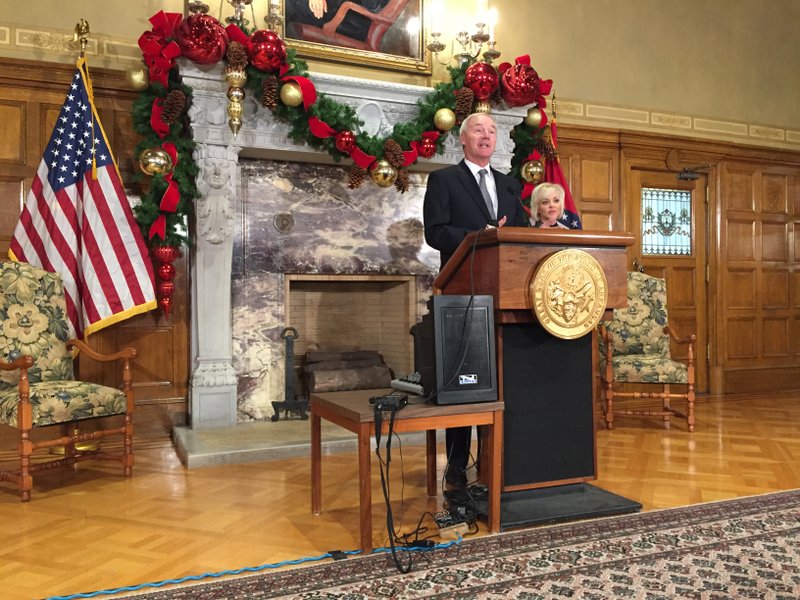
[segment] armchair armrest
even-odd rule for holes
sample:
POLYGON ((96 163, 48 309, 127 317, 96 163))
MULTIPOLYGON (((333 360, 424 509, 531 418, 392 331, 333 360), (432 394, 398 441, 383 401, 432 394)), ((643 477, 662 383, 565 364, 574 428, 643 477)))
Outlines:
POLYGON ((81 352, 86 354, 88 357, 100 362, 108 362, 118 360, 129 360, 137 357, 137 350, 133 347, 126 347, 119 351, 112 354, 103 354, 99 353, 93 349, 84 341, 76 339, 72 339, 67 342, 67 349, 71 349, 75 348, 81 352))
POLYGON ((665 325, 664 332, 669 334, 670 338, 675 342, 681 344, 691 344, 693 347, 696 342, 696 334, 690 334, 684 338, 680 338, 673 329, 670 325, 665 325))
POLYGON ((10 362, 0 361, 0 370, 9 371, 20 369, 27 369, 32 367, 34 363, 33 357, 29 355, 23 355, 10 362))

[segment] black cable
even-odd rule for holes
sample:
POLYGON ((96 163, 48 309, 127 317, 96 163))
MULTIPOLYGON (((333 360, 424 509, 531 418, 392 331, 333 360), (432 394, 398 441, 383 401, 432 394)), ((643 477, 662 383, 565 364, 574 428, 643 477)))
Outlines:
POLYGON ((391 441, 394 431, 394 421, 398 407, 394 405, 388 408, 390 414, 386 445, 385 474, 384 470, 384 463, 380 458, 380 443, 384 406, 376 401, 374 409, 376 444, 376 453, 379 459, 381 486, 386 506, 387 515, 386 520, 391 554, 398 571, 403 574, 410 572, 414 557, 409 553, 407 565, 403 565, 397 555, 395 543, 394 523, 387 481, 391 462, 391 441))

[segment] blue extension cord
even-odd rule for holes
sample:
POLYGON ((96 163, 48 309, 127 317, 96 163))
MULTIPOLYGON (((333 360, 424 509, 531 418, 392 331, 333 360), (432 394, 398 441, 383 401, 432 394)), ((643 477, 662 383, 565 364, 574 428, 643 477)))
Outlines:
MULTIPOLYGON (((320 556, 304 558, 257 566, 184 577, 183 578, 164 580, 156 582, 149 582, 137 585, 96 591, 88 593, 81 593, 64 596, 51 596, 46 600, 70 600, 82 598, 91 598, 100 596, 140 590, 146 588, 158 588, 169 585, 220 577, 230 575, 236 575, 248 572, 257 572, 289 565, 295 565, 307 562, 314 562, 335 557, 331 552, 320 556)), ((460 535, 458 539, 444 544, 435 544, 431 546, 414 547, 398 546, 395 550, 426 552, 438 549, 446 549, 460 543, 462 539, 460 535)), ((391 552, 391 548, 375 548, 371 554, 386 553, 391 552)), ((354 551, 343 551, 342 554, 349 555, 359 555, 361 550, 354 551)))

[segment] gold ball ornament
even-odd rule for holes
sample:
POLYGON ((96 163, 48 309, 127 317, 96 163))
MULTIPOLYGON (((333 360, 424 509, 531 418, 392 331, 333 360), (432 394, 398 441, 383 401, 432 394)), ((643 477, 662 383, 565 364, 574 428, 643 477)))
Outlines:
POLYGON ((150 84, 149 77, 149 71, 147 67, 143 62, 127 69, 125 75, 126 81, 130 88, 136 91, 143 91, 149 88, 150 84))
POLYGON ((440 130, 446 132, 453 128, 456 123, 456 117, 454 112, 447 108, 442 108, 437 110, 434 116, 434 125, 440 130))
POLYGON ((173 167, 172 160, 169 154, 160 148, 151 148, 145 150, 140 154, 139 161, 140 169, 146 174, 151 176, 159 174, 163 175, 172 171, 173 167))
POLYGON ((532 160, 523 164, 521 168, 521 174, 524 180, 529 183, 538 183, 543 179, 545 172, 544 165, 539 160, 532 160))
POLYGON ((397 171, 386 159, 379 159, 372 164, 370 168, 370 174, 373 181, 380 187, 389 187, 394 184, 397 177, 397 171))
POLYGON ((531 107, 527 112, 527 114, 524 120, 525 124, 531 127, 539 127, 542 122, 542 114, 541 110, 537 107, 531 107))
POLYGON ((303 101, 303 97, 301 89, 296 83, 288 82, 281 87, 280 92, 280 99, 282 103, 288 106, 295 107, 299 106, 303 101))

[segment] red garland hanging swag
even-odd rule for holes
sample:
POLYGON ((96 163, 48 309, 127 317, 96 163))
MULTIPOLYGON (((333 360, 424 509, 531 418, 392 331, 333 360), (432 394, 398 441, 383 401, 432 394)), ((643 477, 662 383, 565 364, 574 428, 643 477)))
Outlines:
POLYGON ((436 84, 434 92, 421 101, 416 121, 399 124, 388 139, 355 133, 359 120, 342 105, 318 93, 313 82, 308 78, 305 65, 274 31, 257 30, 248 35, 234 23, 224 27, 192 1, 189 16, 161 11, 151 17, 152 30, 143 33, 139 41, 145 63, 132 79, 142 94, 134 110, 134 125, 144 139, 137 148, 143 171, 155 178, 163 177, 163 181, 142 195, 141 211, 134 212, 143 230, 147 231, 161 282, 158 287, 159 304, 167 316, 171 310, 175 271, 172 263, 179 255, 178 245, 189 243, 187 238, 176 229, 197 193, 190 181, 196 171, 190 146, 181 141, 179 153, 176 147, 183 133, 179 117, 186 108, 190 90, 168 75, 181 55, 198 64, 213 64, 227 59, 229 125, 235 136, 238 130, 231 111, 241 105, 246 83, 264 97, 278 118, 289 124, 295 138, 303 134, 311 147, 328 150, 334 158, 344 154, 353 160, 349 188, 359 187, 368 173, 379 186, 395 183, 401 193, 407 190, 407 168, 419 158, 428 159, 444 151, 443 137, 470 111, 490 112, 492 103, 502 98, 510 106, 533 104, 523 125, 533 130, 514 140, 517 144, 511 170, 526 181, 539 175, 528 168, 522 173, 518 171, 532 149, 525 147, 540 136, 546 122, 545 105, 553 81, 540 79, 527 56, 516 58, 514 66, 504 62, 497 69, 486 61, 451 70, 451 83, 436 84), (171 102, 168 96, 181 88, 185 94, 183 103, 171 102), (295 109, 276 111, 278 96, 284 107, 295 109), (173 180, 174 167, 178 166, 181 174, 173 180), (235 74, 240 90, 229 80, 235 74))

